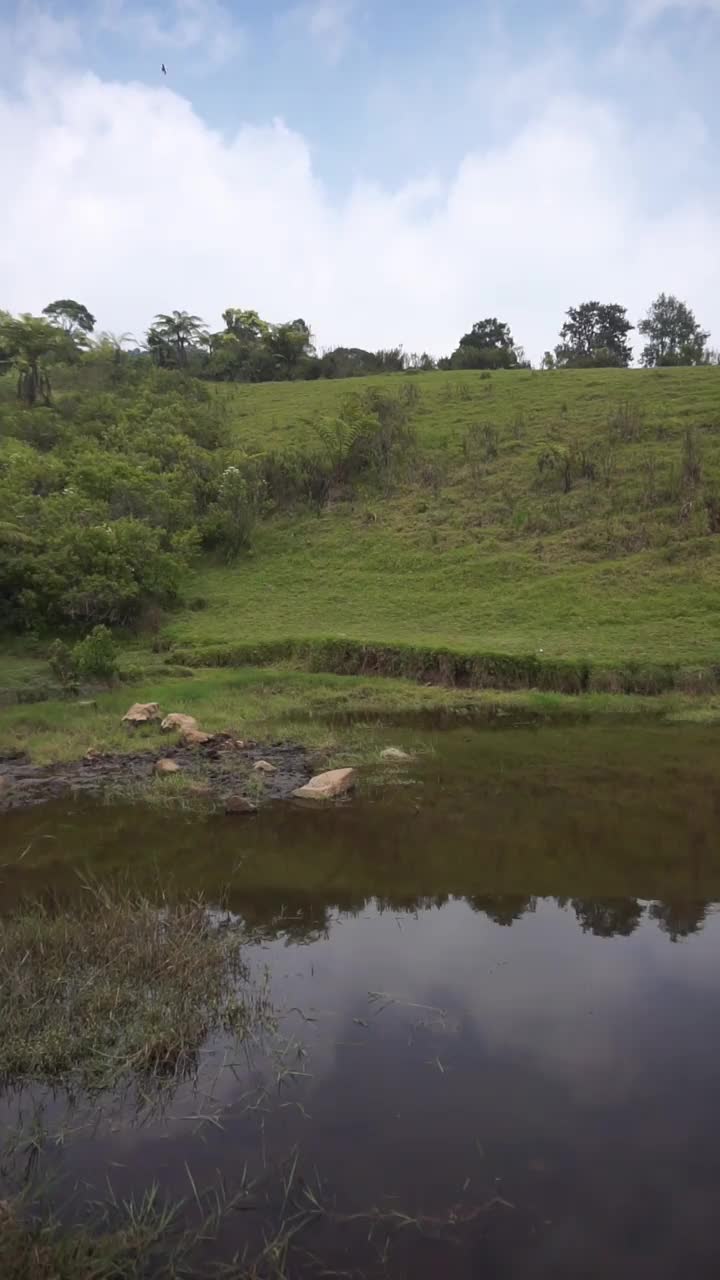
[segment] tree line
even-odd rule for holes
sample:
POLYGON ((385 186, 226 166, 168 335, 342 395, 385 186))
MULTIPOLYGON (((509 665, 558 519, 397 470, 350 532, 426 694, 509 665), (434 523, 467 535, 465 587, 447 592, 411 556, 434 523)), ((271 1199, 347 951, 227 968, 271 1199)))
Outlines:
MULTIPOLYGON (((181 309, 156 315, 141 344, 127 335, 95 334, 96 319, 85 305, 73 299, 58 299, 45 306, 42 315, 0 313, 0 372, 15 372, 18 398, 27 406, 51 403, 51 365, 78 362, 86 353, 119 364, 142 359, 161 369, 182 371, 210 381, 245 382, 328 379, 407 371, 527 369, 531 367, 508 324, 492 316, 478 321, 461 338, 451 355, 437 359, 427 353, 408 354, 400 347, 376 350, 340 346, 318 353, 309 324, 301 318, 277 324, 264 320, 257 311, 230 307, 223 312, 223 329, 212 332, 200 317, 181 309)), ((622 305, 593 300, 568 308, 555 348, 545 352, 540 367, 545 370, 598 367, 629 367, 633 354, 628 335, 635 329, 622 305)), ((642 367, 717 364, 720 357, 708 347, 709 333, 701 327, 689 306, 676 297, 661 292, 638 323, 637 332, 646 340, 639 357, 642 367)))

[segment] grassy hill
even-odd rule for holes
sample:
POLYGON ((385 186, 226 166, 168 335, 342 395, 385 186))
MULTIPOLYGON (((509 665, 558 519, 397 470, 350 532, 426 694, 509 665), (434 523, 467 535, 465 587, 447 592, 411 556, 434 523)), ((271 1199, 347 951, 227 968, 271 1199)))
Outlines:
POLYGON ((268 642, 338 640, 508 655, 535 654, 539 660, 586 660, 602 671, 635 663, 710 668, 720 660, 720 368, 435 374, 335 382, 214 387, 238 443, 251 453, 306 449, 316 437, 318 423, 338 413, 344 397, 372 386, 406 398, 418 445, 402 477, 388 488, 335 494, 320 513, 288 511, 259 524, 252 553, 230 566, 207 565, 198 571, 187 596, 203 596, 207 607, 171 615, 164 632, 174 647, 184 652, 225 648, 225 659, 268 642))

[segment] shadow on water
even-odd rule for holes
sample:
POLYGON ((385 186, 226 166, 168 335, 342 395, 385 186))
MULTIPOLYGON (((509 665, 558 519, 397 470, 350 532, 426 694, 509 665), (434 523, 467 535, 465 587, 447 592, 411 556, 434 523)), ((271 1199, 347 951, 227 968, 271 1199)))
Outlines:
MULTIPOLYGON (((263 1209, 276 1218, 298 1199, 323 1206, 307 1215, 279 1274, 419 1277, 660 1277, 716 1275, 720 1254, 713 1222, 720 1193, 720 918, 714 908, 720 897, 720 762, 714 730, 644 725, 490 731, 463 725, 446 731, 400 725, 386 739, 415 753, 411 763, 366 769, 358 799, 327 810, 272 805, 250 820, 64 802, 3 818, 2 911, 29 894, 72 895, 88 870, 99 879, 123 875, 142 888, 223 899, 246 923, 251 964, 268 969, 273 997, 282 1014, 278 1046, 239 1060, 221 1036, 207 1046, 199 1079, 182 1085, 161 1115, 139 1115, 109 1098, 51 1157, 67 1184, 101 1189, 109 1172, 117 1196, 136 1193, 156 1179, 169 1195, 187 1193, 186 1163, 199 1186, 221 1173, 230 1185, 245 1168, 269 1181, 263 1209)), ((245 1213, 224 1224, 217 1246, 223 1257, 263 1234, 263 1215, 245 1213)), ((18 1096, 6 1097, 5 1118, 17 1117, 18 1096)))

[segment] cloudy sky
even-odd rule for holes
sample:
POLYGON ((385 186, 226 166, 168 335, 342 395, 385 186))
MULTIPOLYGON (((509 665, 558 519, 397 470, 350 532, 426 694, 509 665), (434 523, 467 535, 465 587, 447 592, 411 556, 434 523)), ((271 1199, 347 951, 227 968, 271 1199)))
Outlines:
POLYGON ((624 303, 635 321, 660 289, 685 297, 720 346, 720 0, 340 0, 0 0, 0 308, 37 311, 57 296, 74 296, 90 307, 102 328, 141 336, 155 312, 186 307, 217 328, 225 306, 255 307, 271 320, 306 317, 320 344, 394 345, 443 355, 476 319, 494 313, 507 321, 534 360, 555 343, 565 308, 590 296, 624 303))

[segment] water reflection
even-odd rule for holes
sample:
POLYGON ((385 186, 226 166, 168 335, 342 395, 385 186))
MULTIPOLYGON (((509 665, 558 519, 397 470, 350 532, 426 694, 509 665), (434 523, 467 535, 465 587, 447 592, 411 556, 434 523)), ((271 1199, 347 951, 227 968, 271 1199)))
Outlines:
MULTIPOLYGON (((345 895, 339 900, 324 904, 303 900, 279 904, 270 897, 260 899, 256 896, 247 899, 238 892, 232 895, 233 908, 245 921, 250 935, 256 943, 282 936, 287 942, 312 943, 329 936, 333 919, 359 917, 371 904, 377 912, 399 916, 414 915, 434 908, 438 909, 454 901, 465 901, 472 910, 500 927, 510 927, 537 910, 538 898, 532 895, 474 895, 464 898, 448 895, 398 896, 352 899, 345 895)), ((557 895, 543 899, 563 909, 571 908, 582 932, 598 937, 631 936, 644 920, 654 922, 674 943, 702 930, 713 904, 709 901, 656 900, 644 903, 636 898, 598 899, 567 898, 557 895)))
MULTIPOLYGON (((323 1215, 307 1223, 300 1243, 322 1266, 297 1253, 288 1274, 305 1277, 339 1270, 365 1276, 552 1277, 674 1277, 687 1267, 694 1276, 716 1275, 715 1207, 720 1190, 720 984, 720 919, 710 904, 488 896, 467 900, 366 902, 326 908, 321 917, 308 903, 255 902, 250 955, 255 966, 268 966, 274 995, 283 1008, 281 1056, 260 1053, 244 1064, 221 1038, 207 1049, 200 1078, 180 1091, 162 1115, 122 1116, 107 1104, 103 1121, 87 1118, 51 1157, 69 1184, 100 1192, 110 1169, 116 1195, 129 1195, 157 1180, 171 1194, 185 1194, 186 1162, 199 1186, 221 1173, 229 1186, 246 1164, 254 1175, 284 1169, 262 1203, 267 1213, 279 1213, 288 1161, 293 1159, 324 1205, 323 1215), (412 1230, 398 1230, 398 1213, 416 1220, 412 1230)), ((263 1233, 260 1221, 243 1214, 226 1232, 222 1247, 232 1252, 263 1233)))
MULTIPOLYGON (((269 968, 274 1002, 283 1009, 278 1044, 242 1057, 222 1036, 204 1048, 197 1080, 183 1084, 162 1114, 121 1112, 106 1099, 101 1120, 90 1114, 51 1155, 69 1185, 101 1193, 109 1174, 118 1197, 158 1182, 170 1194, 187 1194, 186 1162, 199 1186, 220 1175, 231 1185, 245 1168, 270 1180, 263 1204, 273 1222, 288 1207, 287 1170, 297 1155, 295 1188, 310 1185, 323 1207, 300 1234, 286 1274, 559 1280, 615 1275, 621 1280, 716 1276, 720 1255, 714 1224, 720 1195, 720 851, 716 839, 719 761, 707 731, 689 733, 652 726, 641 731, 457 732, 433 739, 397 787, 370 780, 360 801, 324 813, 268 810, 250 824, 64 805, 7 821, 0 910, 10 910, 24 893, 77 893, 78 873, 128 874, 150 894, 202 892, 243 917, 253 966, 269 968)), ((220 1246, 227 1256, 264 1234, 266 1217, 246 1212, 229 1223, 220 1246)))

